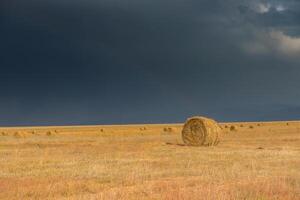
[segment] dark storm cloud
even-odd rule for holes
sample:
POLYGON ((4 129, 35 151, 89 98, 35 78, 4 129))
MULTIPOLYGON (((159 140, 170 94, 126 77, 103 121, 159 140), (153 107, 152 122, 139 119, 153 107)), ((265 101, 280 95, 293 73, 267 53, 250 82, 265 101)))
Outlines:
POLYGON ((262 1, 180 0, 128 1, 120 0, 86 1, 52 0, 8 1, 1 1, 0 23, 1 27, 0 36, 1 98, 0 102, 1 116, 0 124, 55 124, 152 122, 183 121, 188 115, 199 114, 209 115, 221 120, 246 119, 265 119, 269 112, 274 112, 276 105, 285 105, 289 111, 292 106, 299 107, 297 100, 300 94, 297 89, 299 86, 297 74, 299 74, 297 53, 298 53, 297 37, 299 33, 299 3, 295 1, 262 1))
POLYGON ((244 20, 254 24, 263 28, 295 28, 299 29, 299 25, 300 15, 299 11, 300 7, 300 2, 288 1, 283 1, 279 3, 279 1, 270 1, 270 3, 261 3, 257 2, 257 5, 265 6, 264 10, 261 8, 253 6, 239 6, 239 10, 242 15, 244 20))

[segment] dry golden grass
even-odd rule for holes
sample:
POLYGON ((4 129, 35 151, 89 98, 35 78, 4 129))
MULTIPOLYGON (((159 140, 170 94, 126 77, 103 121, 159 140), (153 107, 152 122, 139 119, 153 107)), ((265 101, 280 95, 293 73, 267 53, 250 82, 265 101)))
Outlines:
POLYGON ((274 199, 295 200, 300 199, 300 123, 283 122, 270 124, 262 123, 244 123, 242 128, 239 123, 223 124, 226 135, 217 147, 194 147, 184 146, 181 139, 181 125, 159 125, 83 127, 45 127, 13 129, 3 128, 0 132, 6 132, 0 135, 0 199, 111 199, 211 199, 215 200, 248 199, 274 199), (172 132, 164 131, 164 127, 172 128, 172 132), (231 126, 239 127, 234 131, 229 131, 231 126), (14 136, 17 131, 22 136, 14 136))

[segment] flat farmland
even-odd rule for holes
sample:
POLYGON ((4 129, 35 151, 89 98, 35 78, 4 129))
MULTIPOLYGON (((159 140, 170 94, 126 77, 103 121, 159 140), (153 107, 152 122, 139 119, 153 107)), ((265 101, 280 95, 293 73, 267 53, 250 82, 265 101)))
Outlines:
POLYGON ((183 124, 134 125, 122 126, 95 126, 6 128, 0 128, 0 199, 130 199, 211 199, 215 200, 244 199, 282 199, 287 200, 300 199, 300 122, 268 122, 224 123, 220 124, 225 134, 219 145, 214 147, 193 147, 184 145, 181 138, 181 132, 183 124))

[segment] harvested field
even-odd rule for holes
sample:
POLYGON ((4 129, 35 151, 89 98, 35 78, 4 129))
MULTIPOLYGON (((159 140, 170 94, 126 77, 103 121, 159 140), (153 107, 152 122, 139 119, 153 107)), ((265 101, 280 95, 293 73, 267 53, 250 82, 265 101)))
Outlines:
POLYGON ((265 123, 241 123, 229 123, 223 124, 225 135, 217 146, 209 147, 197 147, 187 146, 182 142, 181 135, 182 124, 152 125, 71 127, 1 128, 0 133, 0 199, 136 199, 221 199, 275 199, 296 200, 300 198, 300 122, 281 122, 265 123), (237 127, 234 131, 230 130, 232 126, 237 127), (173 131, 164 131, 166 127, 173 131))

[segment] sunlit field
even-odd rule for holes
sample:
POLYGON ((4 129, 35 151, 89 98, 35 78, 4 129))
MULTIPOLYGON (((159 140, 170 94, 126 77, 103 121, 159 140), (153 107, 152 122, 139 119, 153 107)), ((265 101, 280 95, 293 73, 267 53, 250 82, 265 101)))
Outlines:
POLYGON ((283 122, 281 123, 251 123, 221 124, 225 135, 220 144, 214 147, 197 147, 185 146, 181 139, 182 124, 156 125, 118 126, 68 127, 41 127, 22 129, 0 129, 0 199, 145 199, 211 199, 215 200, 244 199, 274 199, 295 200, 300 199, 300 126, 298 122, 291 123, 283 122))

